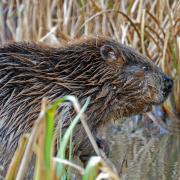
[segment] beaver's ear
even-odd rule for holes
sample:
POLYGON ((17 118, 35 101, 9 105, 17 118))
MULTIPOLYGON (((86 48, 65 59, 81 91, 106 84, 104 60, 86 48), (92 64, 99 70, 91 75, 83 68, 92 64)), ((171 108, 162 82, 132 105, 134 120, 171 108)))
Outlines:
POLYGON ((102 47, 101 45, 100 52, 100 53, 102 57, 104 60, 108 60, 112 61, 113 60, 117 60, 118 56, 117 51, 115 48, 110 45, 103 45, 102 47))

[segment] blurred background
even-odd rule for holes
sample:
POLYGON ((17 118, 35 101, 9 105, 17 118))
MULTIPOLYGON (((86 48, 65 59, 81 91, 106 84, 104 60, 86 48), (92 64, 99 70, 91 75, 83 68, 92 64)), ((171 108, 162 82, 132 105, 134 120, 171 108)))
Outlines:
POLYGON ((99 0, 5 0, 0 0, 0 44, 13 41, 21 41, 40 42, 45 43, 51 46, 58 47, 74 39, 84 36, 102 36, 109 37, 127 45, 131 46, 150 58, 155 63, 162 68, 163 71, 174 79, 174 87, 173 92, 169 98, 162 106, 154 107, 152 112, 126 119, 123 123, 119 123, 113 124, 106 129, 104 135, 111 146, 110 159, 116 167, 121 178, 129 180, 133 179, 159 179, 176 180, 180 179, 180 158, 179 154, 180 150, 180 0, 174 0, 99 0))

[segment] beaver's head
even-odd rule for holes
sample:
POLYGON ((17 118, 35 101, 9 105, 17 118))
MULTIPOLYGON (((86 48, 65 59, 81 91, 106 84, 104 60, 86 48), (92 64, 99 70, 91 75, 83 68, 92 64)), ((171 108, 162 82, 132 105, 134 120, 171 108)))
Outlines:
POLYGON ((154 64, 151 60, 135 51, 135 50, 127 46, 117 43, 113 41, 106 41, 100 49, 100 53, 105 63, 112 72, 112 81, 108 83, 110 83, 114 92, 114 99, 111 104, 111 107, 117 107, 113 110, 118 116, 118 112, 123 116, 127 116, 138 113, 147 111, 151 109, 152 105, 158 105, 164 102, 168 96, 172 89, 173 84, 173 80, 161 71, 161 69, 154 64))
POLYGON ((133 49, 127 46, 118 43, 112 40, 96 39, 89 41, 83 43, 84 52, 86 52, 85 56, 87 61, 89 61, 87 65, 88 69, 85 71, 89 73, 88 79, 86 79, 86 87, 88 90, 87 94, 91 95, 93 97, 92 93, 97 95, 92 100, 95 107, 99 109, 98 111, 105 115, 106 109, 110 109, 109 110, 115 118, 132 115, 138 113, 145 112, 151 109, 152 105, 157 105, 163 103, 166 99, 172 89, 173 83, 172 79, 163 73, 160 68, 155 65, 151 60, 137 52, 133 49))

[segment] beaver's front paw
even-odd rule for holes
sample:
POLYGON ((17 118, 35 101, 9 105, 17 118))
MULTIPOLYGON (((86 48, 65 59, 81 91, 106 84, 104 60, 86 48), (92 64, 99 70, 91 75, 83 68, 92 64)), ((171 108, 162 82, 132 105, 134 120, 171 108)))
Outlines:
MULTIPOLYGON (((89 142, 87 146, 86 147, 86 148, 81 149, 79 156, 80 160, 82 161, 84 165, 86 165, 88 161, 91 156, 95 156, 96 154, 94 151, 93 147, 88 145, 91 143, 89 142)), ((105 154, 107 157, 109 154, 109 147, 107 142, 103 139, 96 138, 96 142, 100 150, 102 150, 105 154)))
POLYGON ((100 149, 104 152, 107 157, 109 154, 109 150, 110 152, 109 147, 109 146, 107 142, 105 141, 107 140, 96 138, 96 142, 99 148, 100 149))

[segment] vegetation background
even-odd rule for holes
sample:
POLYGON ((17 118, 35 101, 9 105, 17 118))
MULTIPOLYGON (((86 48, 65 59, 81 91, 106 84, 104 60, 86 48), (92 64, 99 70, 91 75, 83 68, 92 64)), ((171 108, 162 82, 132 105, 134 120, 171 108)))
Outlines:
MULTIPOLYGON (((122 43, 128 44, 150 58, 174 79, 174 89, 171 96, 162 107, 157 107, 151 112, 142 116, 137 116, 126 120, 125 123, 110 127, 109 133, 107 138, 112 147, 110 157, 111 161, 115 164, 118 175, 123 179, 178 179, 180 176, 180 158, 179 154, 180 148, 180 139, 179 135, 180 125, 180 0, 129 0, 125 1, 121 0, 0 0, 0 43, 5 43, 11 41, 27 41, 42 42, 52 46, 58 47, 76 38, 89 35, 98 36, 108 36, 122 43)), ((109 171, 108 177, 117 179, 109 171)), ((98 175, 96 171, 94 178, 98 175)), ((101 163, 101 170, 104 167, 101 163)))

